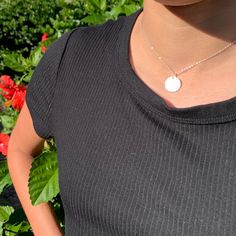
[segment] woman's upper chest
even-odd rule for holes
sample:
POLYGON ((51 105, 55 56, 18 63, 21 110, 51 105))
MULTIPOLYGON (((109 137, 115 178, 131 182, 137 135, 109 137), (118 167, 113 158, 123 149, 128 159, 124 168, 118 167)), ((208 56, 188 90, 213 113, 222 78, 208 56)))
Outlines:
MULTIPOLYGON (((158 58, 154 56, 147 46, 139 47, 144 43, 134 28, 131 35, 129 51, 129 61, 137 77, 143 81, 149 88, 162 97, 169 106, 178 108, 189 107, 223 101, 231 98, 236 97, 236 73, 235 69, 236 63, 236 49, 234 49, 229 52, 225 53, 225 55, 218 58, 217 57, 203 63, 183 73, 178 76, 182 83, 180 90, 172 93, 166 90, 164 84, 166 79, 173 74, 162 61, 158 60, 158 58)), ((184 65, 180 68, 176 69, 175 72, 179 71, 195 62, 194 60, 187 65, 184 65)), ((169 65, 173 69, 175 65, 169 65)))

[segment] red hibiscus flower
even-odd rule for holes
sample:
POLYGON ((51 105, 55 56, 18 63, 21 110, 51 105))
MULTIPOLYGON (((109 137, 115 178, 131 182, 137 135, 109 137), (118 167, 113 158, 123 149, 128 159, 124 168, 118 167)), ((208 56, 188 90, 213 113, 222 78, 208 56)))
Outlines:
POLYGON ((2 75, 0 78, 0 95, 1 95, 5 98, 9 100, 10 99, 11 99, 14 94, 16 85, 15 84, 13 80, 12 80, 10 76, 6 75, 2 75))
MULTIPOLYGON (((41 39, 41 43, 42 42, 46 41, 48 37, 48 33, 44 33, 41 39)), ((41 48, 43 53, 45 53, 47 48, 46 48, 43 44, 41 48)))
POLYGON ((41 48, 43 53, 45 53, 47 48, 46 48, 43 44, 41 48))
POLYGON ((9 106, 12 105, 12 106, 15 110, 20 111, 24 103, 26 92, 26 86, 22 85, 16 85, 12 79, 8 75, 4 75, 0 77, 0 90, 1 88, 0 95, 2 95, 5 99, 9 100, 5 102, 5 106, 9 106))
POLYGON ((10 137, 10 136, 4 133, 0 133, 0 152, 5 156, 7 156, 8 144, 10 137))
POLYGON ((46 41, 48 37, 48 33, 44 33, 41 39, 42 42, 46 41))
POLYGON ((26 92, 26 87, 24 85, 20 85, 16 87, 15 92, 11 100, 11 104, 13 108, 19 112, 23 106, 25 100, 26 92))

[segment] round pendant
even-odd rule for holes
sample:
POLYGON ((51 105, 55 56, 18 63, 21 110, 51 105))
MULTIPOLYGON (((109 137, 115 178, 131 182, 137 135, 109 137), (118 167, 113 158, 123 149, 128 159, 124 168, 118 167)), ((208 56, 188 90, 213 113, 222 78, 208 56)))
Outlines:
POLYGON ((167 91, 171 92, 175 92, 179 90, 181 86, 181 80, 177 77, 174 75, 173 75, 169 77, 165 80, 165 87, 167 91))

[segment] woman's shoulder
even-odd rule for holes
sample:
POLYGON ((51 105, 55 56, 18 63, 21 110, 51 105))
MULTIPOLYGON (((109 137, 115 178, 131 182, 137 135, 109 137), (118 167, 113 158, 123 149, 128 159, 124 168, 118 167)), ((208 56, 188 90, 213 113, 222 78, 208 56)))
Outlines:
POLYGON ((75 46, 79 47, 90 46, 99 44, 104 43, 106 44, 117 40, 118 35, 123 23, 123 20, 125 16, 119 16, 116 20, 110 19, 108 20, 103 23, 94 25, 86 26, 79 26, 75 28, 68 32, 70 34, 68 43, 72 44, 75 46))

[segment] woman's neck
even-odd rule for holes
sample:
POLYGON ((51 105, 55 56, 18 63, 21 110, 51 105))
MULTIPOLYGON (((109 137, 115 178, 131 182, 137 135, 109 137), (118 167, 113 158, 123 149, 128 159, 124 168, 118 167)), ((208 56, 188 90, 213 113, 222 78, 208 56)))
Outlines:
MULTIPOLYGON (((185 66, 207 57, 219 50, 231 42, 236 39, 236 28, 235 24, 236 20, 236 13, 235 15, 236 4, 236 0, 204 0, 198 3, 182 6, 165 6, 154 0, 144 0, 143 11, 141 17, 142 26, 155 48, 166 60, 177 71, 185 66)), ((224 61, 230 54, 222 53, 216 60, 224 61)), ((198 66, 199 71, 202 66, 198 66)), ((205 63, 202 63, 203 69, 205 63)))

